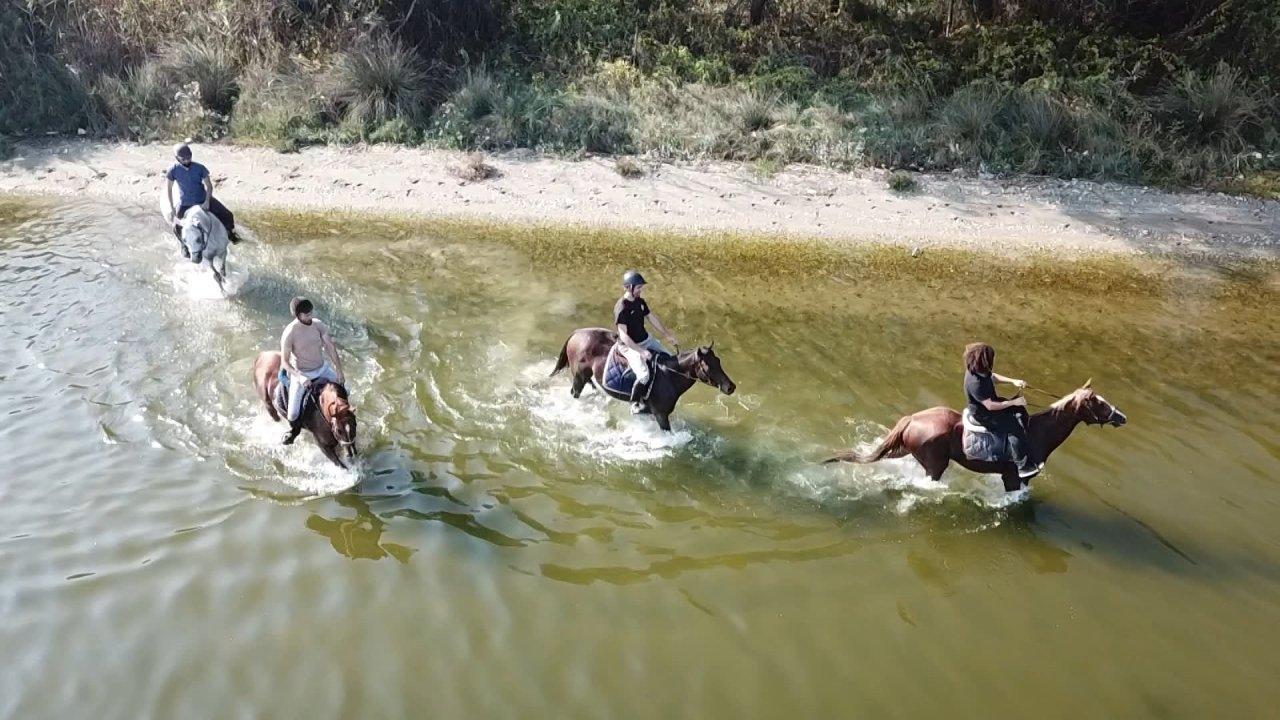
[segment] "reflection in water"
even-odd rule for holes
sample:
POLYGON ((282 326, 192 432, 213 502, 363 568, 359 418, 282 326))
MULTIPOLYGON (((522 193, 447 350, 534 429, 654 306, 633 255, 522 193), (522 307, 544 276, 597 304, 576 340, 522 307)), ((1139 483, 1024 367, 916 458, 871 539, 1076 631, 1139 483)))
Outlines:
POLYGON ((366 501, 358 493, 345 493, 334 498, 339 505, 356 510, 354 518, 326 518, 314 513, 306 519, 305 524, 308 529, 327 538, 335 551, 351 559, 367 559, 378 560, 389 556, 402 563, 408 563, 415 549, 396 543, 381 541, 387 523, 372 511, 366 501))

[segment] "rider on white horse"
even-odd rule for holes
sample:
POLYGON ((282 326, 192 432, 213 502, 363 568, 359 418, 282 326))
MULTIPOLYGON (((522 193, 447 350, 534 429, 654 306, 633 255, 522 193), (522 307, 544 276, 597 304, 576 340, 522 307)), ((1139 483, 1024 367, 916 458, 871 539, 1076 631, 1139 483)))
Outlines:
MULTIPOLYGON (((234 214, 213 197, 213 185, 207 168, 203 164, 192 162, 192 150, 187 144, 183 143, 176 146, 174 151, 176 162, 166 173, 165 196, 168 207, 170 220, 175 226, 175 234, 181 243, 181 233, 177 225, 189 208, 199 205, 206 211, 212 213, 224 226, 232 243, 240 242, 235 230, 234 214), (176 212, 173 203, 172 188, 175 182, 178 186, 180 199, 176 212)), ((185 244, 181 244, 184 256, 189 256, 189 252, 185 244)))
POLYGON ((302 401, 312 380, 321 379, 341 385, 344 381, 341 362, 327 327, 324 323, 313 317, 313 304, 307 298, 295 297, 290 301, 290 311, 294 318, 284 330, 281 339, 281 366, 289 375, 287 418, 290 426, 283 439, 285 445, 292 444, 302 429, 300 420, 302 401))
POLYGON ((636 378, 630 397, 633 413, 641 413, 645 407, 643 402, 650 379, 649 361, 654 352, 672 354, 645 329, 645 319, 674 346, 678 344, 676 338, 651 311, 641 295, 646 282, 639 272, 629 269, 622 278, 624 293, 614 307, 614 321, 618 334, 619 349, 636 378))

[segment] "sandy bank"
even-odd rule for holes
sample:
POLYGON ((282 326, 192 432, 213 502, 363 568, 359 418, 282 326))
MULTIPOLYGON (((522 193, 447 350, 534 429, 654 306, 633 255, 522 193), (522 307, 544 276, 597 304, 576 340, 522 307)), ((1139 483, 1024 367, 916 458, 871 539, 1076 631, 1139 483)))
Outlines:
MULTIPOLYGON (((615 172, 612 159, 565 160, 515 152, 488 157, 501 176, 470 184, 449 172, 463 157, 461 153, 380 146, 350 148, 318 147, 287 155, 260 148, 197 144, 196 158, 211 168, 220 198, 233 208, 334 209, 494 221, 557 223, 686 232, 745 232, 1007 252, 1116 253, 1164 253, 1280 257, 1280 203, 1215 194, 1173 193, 1113 184, 1031 178, 1004 180, 942 175, 920 176, 920 189, 905 195, 888 190, 881 171, 845 173, 796 165, 770 178, 759 177, 746 165, 711 163, 652 166, 645 177, 626 180, 615 172)), ((0 163, 0 191, 95 196, 155 205, 162 172, 169 166, 170 146, 68 140, 20 145, 15 157, 0 163)))

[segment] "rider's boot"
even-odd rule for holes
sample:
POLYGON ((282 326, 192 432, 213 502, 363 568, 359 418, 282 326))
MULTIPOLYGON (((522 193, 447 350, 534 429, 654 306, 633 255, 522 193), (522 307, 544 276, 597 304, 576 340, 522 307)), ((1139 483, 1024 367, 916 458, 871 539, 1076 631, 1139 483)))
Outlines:
POLYGON ((633 386, 630 398, 632 414, 640 414, 646 411, 646 404, 644 399, 647 393, 648 385, 637 382, 633 386))

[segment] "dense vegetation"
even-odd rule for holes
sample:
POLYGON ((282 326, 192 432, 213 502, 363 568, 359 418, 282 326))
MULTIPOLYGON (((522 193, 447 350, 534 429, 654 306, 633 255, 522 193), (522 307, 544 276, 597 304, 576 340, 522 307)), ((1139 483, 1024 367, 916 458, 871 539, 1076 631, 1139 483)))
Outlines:
POLYGON ((223 137, 270 144, 286 152, 306 143, 367 141, 435 144, 483 151, 525 146, 554 152, 639 153, 658 158, 720 158, 755 162, 766 171, 792 162, 921 169, 953 168, 1212 185, 1280 171, 1280 106, 1274 89, 1280 73, 1280 3, 1273 0, 6 0, 0 7, 0 138, 57 131, 151 139, 223 137))

